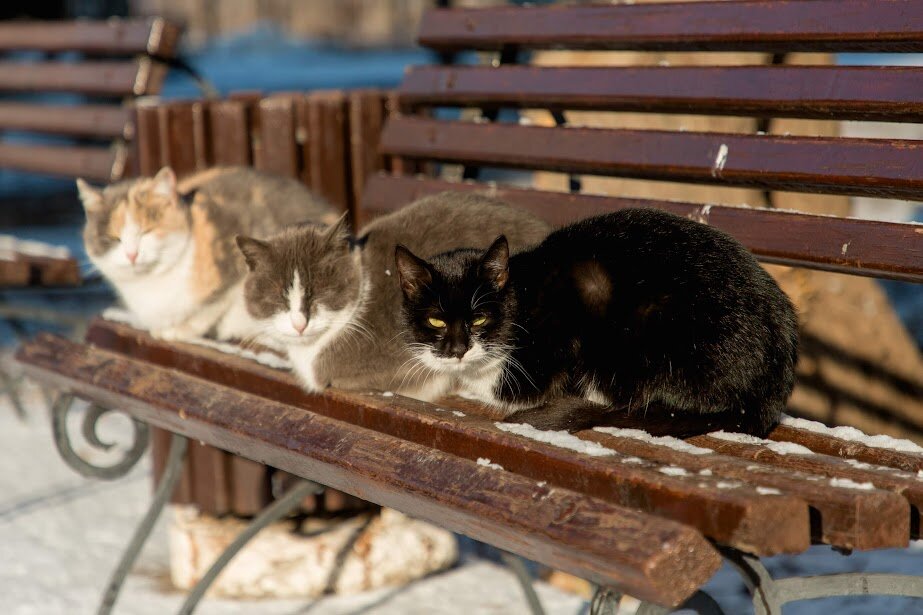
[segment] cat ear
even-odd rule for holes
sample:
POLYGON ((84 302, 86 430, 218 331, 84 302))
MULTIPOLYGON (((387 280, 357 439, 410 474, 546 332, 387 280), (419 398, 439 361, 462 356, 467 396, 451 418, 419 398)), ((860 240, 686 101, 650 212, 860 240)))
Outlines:
POLYGON ((80 177, 76 181, 79 197, 86 212, 90 213, 99 211, 102 206, 102 191, 93 187, 80 177))
POLYGON ((266 242, 249 237, 239 235, 235 237, 237 245, 244 257, 249 270, 253 271, 257 267, 259 263, 264 262, 269 258, 271 249, 270 245, 266 242))
POLYGON ((395 260, 401 287, 404 294, 408 299, 415 299, 419 296, 423 288, 429 285, 432 281, 432 276, 426 262, 416 256, 404 246, 399 244, 395 249, 395 260))
POLYGON ((480 263, 479 272, 482 278, 488 280, 499 290, 504 288, 508 280, 509 249, 508 242, 505 236, 501 235, 493 243, 483 256, 480 263))
POLYGON ((176 175, 170 167, 163 167, 153 178, 151 189, 151 193, 167 199, 176 200, 177 195, 176 186, 177 182, 176 175))
POLYGON ((347 218, 347 213, 344 212, 325 232, 324 235, 325 240, 329 243, 337 243, 342 242, 345 244, 349 234, 349 228, 347 218))

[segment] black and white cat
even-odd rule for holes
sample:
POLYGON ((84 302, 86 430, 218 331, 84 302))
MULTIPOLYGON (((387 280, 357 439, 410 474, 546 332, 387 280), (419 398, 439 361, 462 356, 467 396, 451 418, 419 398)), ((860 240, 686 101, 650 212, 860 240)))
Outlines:
POLYGON ((456 376, 458 393, 501 409, 508 422, 527 422, 539 428, 577 430, 600 424, 642 428, 652 433, 682 436, 722 429, 763 436, 776 424, 793 387, 798 340, 796 316, 790 300, 743 246, 722 231, 667 213, 650 209, 630 209, 584 220, 556 231, 535 248, 510 256, 506 238, 499 237, 488 250, 455 250, 424 261, 399 245, 395 256, 404 297, 403 314, 407 342, 427 348, 416 356, 428 368, 456 376))

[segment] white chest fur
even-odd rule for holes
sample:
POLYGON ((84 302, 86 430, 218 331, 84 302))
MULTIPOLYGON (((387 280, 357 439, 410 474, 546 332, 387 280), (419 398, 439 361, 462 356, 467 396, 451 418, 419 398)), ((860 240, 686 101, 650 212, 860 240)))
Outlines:
POLYGON ((191 316, 199 306, 191 287, 194 254, 192 249, 188 249, 175 265, 164 271, 154 271, 145 275, 134 277, 123 277, 113 280, 114 285, 128 308, 145 327, 156 330, 179 325, 191 316))

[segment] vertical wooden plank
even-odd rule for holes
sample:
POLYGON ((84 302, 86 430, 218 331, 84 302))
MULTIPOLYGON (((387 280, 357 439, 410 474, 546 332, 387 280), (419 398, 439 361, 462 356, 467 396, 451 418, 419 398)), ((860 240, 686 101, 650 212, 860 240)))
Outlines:
POLYGON ((158 107, 160 147, 163 164, 170 166, 180 178, 197 170, 196 149, 194 139, 194 124, 192 103, 173 103, 158 107))
MULTIPOLYGON (((153 474, 153 486, 157 485, 162 477, 169 451, 172 435, 168 430, 151 427, 151 443, 153 474)), ((191 468, 188 456, 170 501, 175 504, 189 504, 193 502, 191 482, 191 468)))
POLYGON ((192 485, 191 489, 195 503, 203 513, 214 515, 223 515, 229 512, 229 491, 227 467, 229 463, 230 455, 221 450, 195 442, 190 442, 189 453, 192 469, 191 475, 192 485))
POLYGON ((271 502, 271 495, 269 467, 242 457, 230 456, 230 509, 234 514, 242 516, 253 516, 271 502))
POLYGON ((227 100, 210 102, 207 109, 208 127, 208 157, 212 164, 218 166, 250 166, 252 162, 251 155, 251 147, 248 127, 246 105, 241 101, 227 100))
POLYGON ((378 151, 381 131, 385 115, 384 94, 379 90, 356 90, 349 93, 348 102, 349 158, 351 183, 349 198, 350 217, 356 228, 363 223, 360 209, 363 191, 367 178, 374 173, 384 169, 384 158, 378 151))
POLYGON ((195 167, 197 171, 205 170, 210 166, 208 142, 209 138, 208 129, 208 124, 206 116, 206 104, 202 101, 197 101, 192 104, 191 108, 193 131, 192 135, 194 150, 195 167))
POLYGON ((312 93, 301 102, 307 107, 299 116, 300 121, 307 123, 298 127, 306 131, 306 163, 309 187, 345 212, 350 204, 348 198, 350 181, 347 154, 347 124, 345 95, 338 91, 312 93))
POLYGON ((261 100, 256 107, 259 115, 258 138, 262 145, 260 157, 254 161, 256 168, 269 173, 291 177, 298 177, 298 153, 296 145, 296 129, 294 113, 294 102, 292 96, 274 96, 261 100))
POLYGON ((140 102, 136 110, 136 138, 138 153, 138 174, 145 176, 154 175, 160 167, 162 158, 160 147, 159 124, 159 116, 157 106, 140 102))

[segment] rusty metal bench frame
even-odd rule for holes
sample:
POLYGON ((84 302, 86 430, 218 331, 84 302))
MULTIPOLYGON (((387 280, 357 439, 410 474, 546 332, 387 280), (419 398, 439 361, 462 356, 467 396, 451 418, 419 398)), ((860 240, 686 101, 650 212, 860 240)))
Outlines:
MULTIPOLYGON (((369 483, 355 430, 387 449, 397 447, 413 460, 429 455, 492 486, 491 494, 515 493, 539 502, 566 493, 566 514, 551 517, 557 549, 571 541, 580 547, 548 557, 539 545, 465 522, 477 502, 452 500, 457 515, 444 525, 528 557, 554 564, 599 583, 593 613, 615 612, 619 583, 644 600, 639 613, 663 613, 682 601, 704 613, 722 612, 716 602, 694 587, 666 596, 654 573, 642 565, 631 578, 624 553, 614 547, 603 565, 571 519, 577 510, 606 510, 606 519, 641 520, 663 533, 688 528, 720 545, 720 554, 740 570, 758 613, 779 613, 783 603, 801 599, 873 593, 923 598, 922 577, 857 574, 774 580, 760 563, 759 556, 804 550, 813 540, 844 550, 902 545, 920 533, 923 455, 889 451, 783 425, 771 438, 812 448, 814 456, 778 454, 771 443, 746 443, 701 436, 689 443, 715 452, 707 456, 621 435, 583 433, 581 439, 607 447, 612 459, 580 455, 500 430, 469 406, 454 402, 452 419, 443 408, 410 400, 334 392, 317 399, 303 393, 286 375, 205 349, 171 347, 118 324, 99 322, 91 329, 86 346, 47 337, 25 346, 19 356, 29 372, 68 391, 57 403, 58 442, 69 459, 67 436, 60 430, 74 394, 129 412, 136 420, 173 431, 170 458, 145 524, 159 511, 177 482, 187 437, 201 440, 369 499, 430 518, 434 509, 417 509, 405 498, 453 490, 433 475, 405 477, 408 483, 369 483), (478 466, 470 457, 473 449, 503 466, 505 473, 478 466), (343 461, 332 441, 357 442, 343 461), (286 446, 272 442, 271 433, 286 433, 286 446)), ((783 3, 752 1, 673 5, 667 20, 662 5, 514 8, 430 12, 422 25, 421 42, 443 53, 471 48, 501 52, 493 71, 480 68, 423 68, 412 71, 393 101, 407 116, 391 118, 381 135, 381 151, 389 157, 390 173, 361 182, 378 164, 368 149, 378 138, 349 140, 359 154, 339 174, 359 220, 445 188, 489 191, 559 222, 625 206, 660 206, 734 233, 764 261, 865 275, 922 281, 919 226, 695 204, 558 194, 412 176, 431 162, 463 164, 470 180, 483 165, 837 193, 921 198, 923 179, 912 167, 918 142, 664 133, 619 130, 527 127, 492 124, 496 107, 586 108, 909 121, 919 117, 922 102, 902 91, 900 75, 886 71, 899 91, 856 101, 837 89, 818 97, 828 77, 856 83, 855 71, 833 67, 809 71, 785 67, 802 96, 760 90, 759 79, 775 78, 777 67, 753 67, 741 73, 671 70, 692 93, 679 99, 673 86, 651 93, 626 90, 610 69, 551 88, 562 75, 503 66, 522 48, 552 47, 653 50, 878 51, 923 50, 923 18, 905 1, 881 3, 855 0, 849 17, 836 11, 842 0, 783 3), (436 105, 488 107, 482 123, 446 122, 411 113, 436 105), (693 95, 701 79, 725 75, 726 83, 749 83, 739 98, 710 102, 693 95), (841 153, 831 170, 814 165, 814 156, 841 153), (804 247, 790 229, 825 240, 804 247), (719 144, 742 154, 721 162, 719 144), (553 133, 558 151, 540 146, 553 133), (859 239, 840 251, 843 237, 859 239)), ((158 130, 193 136, 192 143, 162 138, 148 159, 202 167, 225 155, 242 164, 237 149, 219 143, 199 148, 199 128, 227 113, 240 117, 239 101, 228 101, 223 108, 197 104, 152 108, 148 117, 166 121, 158 130)), ((309 103, 277 96, 255 103, 261 117, 253 159, 264 168, 294 174, 313 148, 290 138, 309 103)), ((255 521, 253 530, 318 486, 301 482, 255 521)), ((106 613, 140 543, 135 541, 119 568, 102 607, 106 613)), ((104 409, 89 411, 83 430, 89 443, 100 444, 93 427, 104 409)), ((135 463, 145 448, 145 429, 139 426, 133 451, 120 467, 135 463)), ((523 529, 492 506, 482 521, 523 529)), ((701 570, 713 566, 718 555, 694 542, 701 570)), ((182 611, 189 613, 214 575, 208 574, 182 611)), ((240 130, 213 134, 232 143, 248 139, 240 130)), ((356 125, 374 134, 358 111, 356 125)), ((533 594, 527 594, 535 612, 542 610, 533 594)), ((157 128, 139 117, 139 130, 157 128)))

